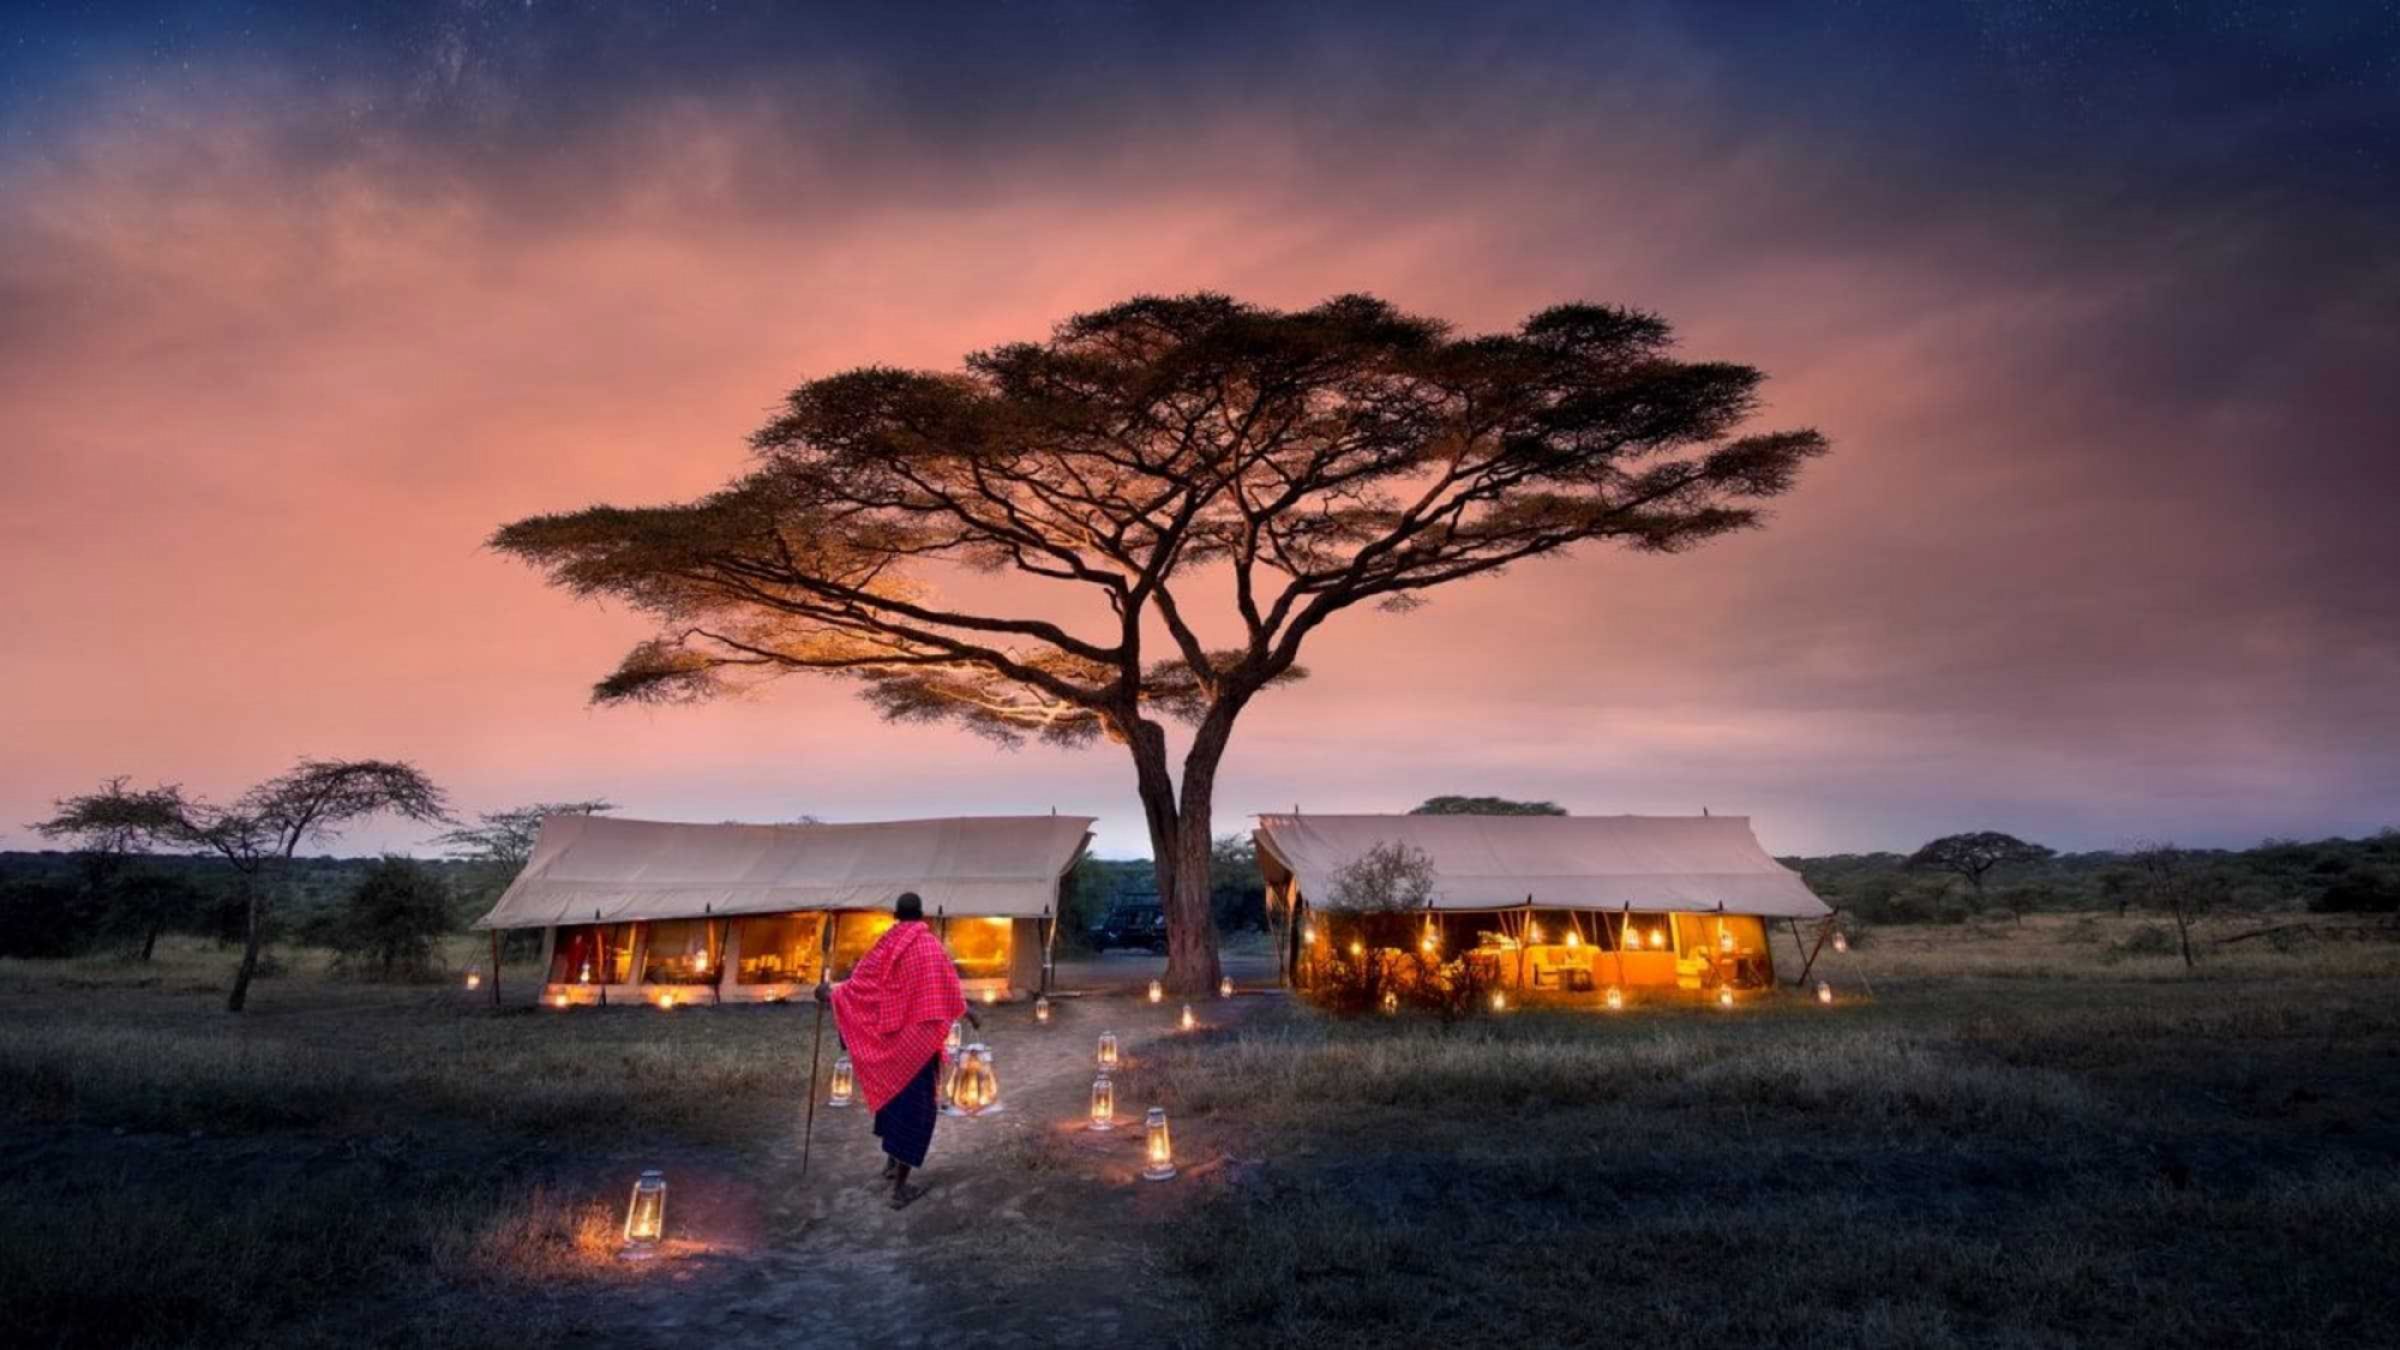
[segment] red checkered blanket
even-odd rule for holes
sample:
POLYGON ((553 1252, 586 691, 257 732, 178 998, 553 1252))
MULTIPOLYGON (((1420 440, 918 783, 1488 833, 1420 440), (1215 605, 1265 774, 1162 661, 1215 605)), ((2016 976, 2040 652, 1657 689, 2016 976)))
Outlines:
POLYGON ((831 994, 842 1041, 852 1061, 858 1086, 870 1110, 881 1110, 942 1047, 950 1025, 967 1009, 956 970, 935 935, 921 922, 894 923, 831 994))

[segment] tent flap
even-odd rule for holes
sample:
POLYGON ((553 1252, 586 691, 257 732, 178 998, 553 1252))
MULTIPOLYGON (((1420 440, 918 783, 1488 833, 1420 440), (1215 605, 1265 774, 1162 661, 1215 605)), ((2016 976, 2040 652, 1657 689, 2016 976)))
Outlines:
POLYGON ((525 928, 567 923, 666 919, 791 911, 883 908, 911 889, 922 897, 927 914, 1037 917, 1056 909, 1059 879, 1075 865, 1090 837, 1093 818, 1074 816, 976 817, 848 824, 753 825, 668 823, 578 814, 544 818, 532 857, 477 928, 525 928))
POLYGON ((1260 815, 1256 833, 1263 867, 1298 879, 1301 896, 1321 906, 1333 895, 1335 875, 1383 843, 1403 844, 1427 854, 1436 873, 1434 908, 1450 910, 1491 910, 1527 904, 1551 908, 1711 911, 1772 917, 1818 918, 1831 912, 1795 872, 1774 861, 1759 844, 1746 817, 1375 815, 1260 815))

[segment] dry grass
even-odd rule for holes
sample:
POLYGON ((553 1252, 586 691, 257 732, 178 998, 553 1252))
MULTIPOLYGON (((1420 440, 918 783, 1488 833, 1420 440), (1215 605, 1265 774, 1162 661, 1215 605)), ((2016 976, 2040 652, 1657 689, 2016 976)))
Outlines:
POLYGON ((1814 1345, 2321 1344, 2383 1337, 2400 1310, 2388 1273, 2400 1259, 2400 1017, 2389 944, 2245 953, 2190 973, 2107 956, 2109 944, 2058 920, 2011 931, 1882 930, 1838 981, 1855 990, 1862 970, 1880 996, 1827 1009, 1790 997, 1730 1014, 1696 1009, 1521 1014, 1447 1032, 1407 1018, 1340 1022, 1303 1011, 1149 1056, 1127 1089, 1267 1156, 1262 1180, 1230 1189, 1174 1241, 1201 1318, 1196 1344, 1513 1346, 1632 1338, 1814 1345))

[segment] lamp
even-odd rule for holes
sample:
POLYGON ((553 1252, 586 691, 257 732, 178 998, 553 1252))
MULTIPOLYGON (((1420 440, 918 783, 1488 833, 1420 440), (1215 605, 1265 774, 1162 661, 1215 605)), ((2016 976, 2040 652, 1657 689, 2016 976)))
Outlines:
POLYGON ((1828 1006, 1834 1002, 1834 992, 1828 982, 1820 980, 1816 987, 1816 1001, 1828 1006))
POLYGON ((1357 958, 1363 955, 1363 944, 1359 941, 1354 939, 1349 945, 1349 953, 1351 957, 1357 958))
POLYGON ((1604 997, 1604 1002, 1607 1009, 1613 1012, 1622 1010, 1625 1002, 1622 989, 1614 984, 1607 988, 1604 997))
POLYGON ((1313 924, 1303 924, 1301 932, 1302 943, 1314 943, 1318 937, 1313 924))
POLYGON ((592 967, 588 960, 581 964, 578 982, 588 984, 592 982, 592 967))
POLYGON ((661 990, 656 999, 656 1006, 661 1010, 672 1010, 676 1002, 675 994, 671 991, 661 990))
POLYGON ((1088 1128, 1093 1131, 1104 1132, 1113 1130, 1114 1103, 1115 1099, 1113 1081, 1108 1074, 1103 1073, 1094 1079, 1091 1095, 1088 1128))
POLYGON ((1163 999, 1163 986, 1159 980, 1153 979, 1148 984, 1146 993, 1147 1001, 1152 1004, 1159 1004, 1163 999))
POLYGON ((1387 1015, 1397 1013, 1399 1003, 1396 991, 1386 990, 1383 994, 1381 1000, 1381 1009, 1387 1015))
POLYGON ((955 1058, 963 1045, 963 1022, 954 1020, 950 1025, 944 1043, 944 1052, 946 1057, 955 1058))
POLYGON ((1733 933, 1720 923, 1718 935, 1718 946, 1721 953, 1732 953, 1735 949, 1735 939, 1733 933))
POLYGON ((847 1108, 853 1104, 855 1085, 854 1067, 851 1059, 846 1055, 840 1055, 833 1066, 829 1087, 829 1093, 826 1106, 838 1108, 847 1108))
POLYGON ((466 989, 471 991, 479 988, 481 981, 481 971, 476 968, 469 968, 465 973, 464 983, 466 989))
POLYGON ((1235 986, 1229 975, 1220 979, 1218 990, 1219 998, 1230 998, 1234 996, 1235 986))
POLYGON ((1490 995, 1490 1010, 1496 1013, 1505 1011, 1507 1007, 1507 997, 1504 991, 1496 989, 1490 995))
POLYGON ((663 1236, 663 1222, 667 1188, 662 1171, 645 1169, 640 1175, 632 1190, 624 1232, 623 1258, 630 1260, 647 1259, 657 1254, 657 1247, 663 1236))
POLYGON ((1189 1003, 1183 1005, 1180 1017, 1180 1029, 1184 1031, 1192 1031, 1197 1025, 1195 1015, 1189 1003))
POLYGON ((551 995, 552 1006, 562 1010, 571 1006, 569 997, 563 990, 551 995))
POLYGON ((1112 1031, 1102 1031, 1097 1040, 1096 1063, 1098 1068, 1105 1072, 1116 1068, 1119 1063, 1119 1049, 1117 1037, 1112 1031))
POLYGON ((1716 998, 1716 1004, 1720 1009, 1729 1011, 1735 1009, 1736 1001, 1732 988, 1728 985, 1719 988, 1716 998))
POLYGON ((1652 949, 1662 948, 1665 944, 1665 936, 1663 928, 1655 928, 1649 932, 1648 944, 1652 949))
POLYGON ((1849 948, 1849 944, 1845 933, 1838 930, 1832 935, 1831 944, 1835 952, 1847 954, 1849 948))
POLYGON ((1527 924, 1527 939, 1528 945, 1539 945, 1543 940, 1541 930, 1538 923, 1529 920, 1527 924))
POLYGON ((1162 1181, 1171 1178, 1177 1173, 1173 1162, 1170 1129, 1167 1114, 1163 1108, 1153 1107, 1147 1111, 1145 1119, 1145 1151, 1146 1165, 1141 1175, 1145 1180, 1162 1181))
POLYGON ((1047 1024, 1051 1019, 1051 1005, 1046 996, 1037 996, 1034 1005, 1034 1018, 1038 1024, 1047 1024))
POLYGON ((964 1047, 952 1085, 952 1104, 957 1114, 971 1117, 996 1113, 999 1109, 999 1090, 991 1052, 984 1043, 974 1043, 964 1047))
POLYGON ((999 1000, 999 992, 996 986, 988 986, 982 991, 981 1000, 986 1007, 996 1005, 999 1000))
POLYGON ((1565 945, 1571 949, 1578 949, 1581 945, 1579 930, 1570 929, 1565 940, 1565 945))

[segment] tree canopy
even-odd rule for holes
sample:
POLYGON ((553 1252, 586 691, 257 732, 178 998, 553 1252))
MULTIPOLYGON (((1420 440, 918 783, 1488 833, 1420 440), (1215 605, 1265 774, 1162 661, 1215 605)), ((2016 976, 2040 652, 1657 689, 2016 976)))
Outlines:
POLYGON ((701 698, 760 679, 804 671, 848 679, 889 719, 949 720, 1001 741, 1122 742, 1131 752, 1174 941, 1168 978, 1180 990, 1212 986, 1218 973, 1206 906, 1213 781, 1236 717, 1261 690, 1300 677, 1303 641, 1337 612, 1364 603, 1404 611, 1436 588, 1600 539, 1670 553, 1759 523, 1758 503, 1786 491, 1826 442, 1811 429, 1735 434, 1757 407, 1761 372, 1735 364, 1676 360, 1665 321, 1638 311, 1582 303, 1540 311, 1511 333, 1457 337, 1442 323, 1357 294, 1289 313, 1198 294, 1140 298, 1063 321, 1047 340, 996 346, 943 373, 868 366, 801 384, 753 438, 754 466, 719 492, 683 506, 589 508, 507 524, 491 541, 578 595, 612 597, 653 616, 659 628, 593 688, 599 701, 701 698), (1177 783, 1160 717, 1194 728, 1177 783), (997 601, 988 585, 944 591, 941 582, 1000 572, 1020 582, 997 601))
POLYGON ((1941 837, 1926 843, 1906 863, 1912 869, 1946 872, 1966 879, 1979 896, 1989 873, 2000 866, 2034 863, 2055 856, 2052 849, 1999 832, 1983 831, 1941 837))
POLYGON ((1551 801, 1522 801, 1490 796, 1441 795, 1426 799, 1408 813, 1416 815, 1481 815, 1566 816, 1568 811, 1551 801))

